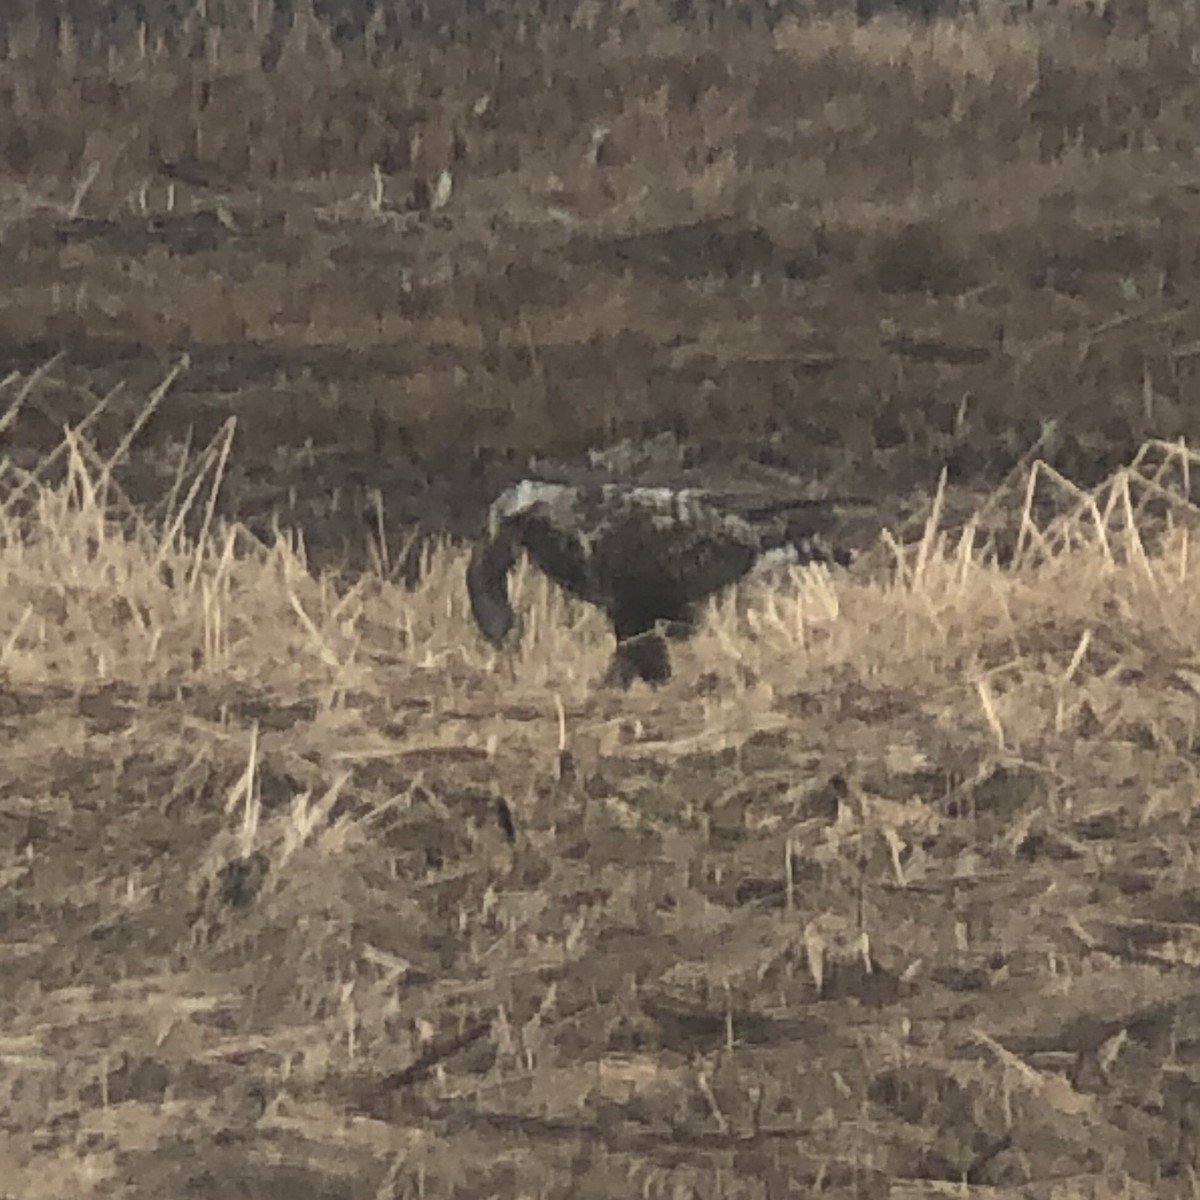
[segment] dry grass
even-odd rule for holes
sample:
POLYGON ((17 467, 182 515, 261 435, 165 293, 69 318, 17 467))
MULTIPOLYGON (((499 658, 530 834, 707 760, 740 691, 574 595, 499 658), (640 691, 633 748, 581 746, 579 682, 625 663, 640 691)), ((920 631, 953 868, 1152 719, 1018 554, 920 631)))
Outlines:
POLYGON ((482 35, 448 2, 425 31, 378 23, 346 40, 300 5, 292 24, 269 29, 264 6, 210 2, 145 27, 0 23, 0 237, 3 241, 0 563, 0 1195, 18 1198, 784 1197, 1194 1198, 1199 1192, 1200 1029, 1195 824, 1200 683, 1192 474, 1198 353, 1195 6, 1174 1, 1114 4, 1114 21, 1067 3, 1012 24, 999 3, 962 22, 854 24, 828 4, 746 13, 698 4, 695 28, 652 5, 581 4, 546 22, 507 2, 482 35), (441 547, 417 588, 314 571, 313 528, 273 539, 269 516, 297 486, 342 537, 362 536, 358 492, 373 486, 384 533, 410 519, 465 530, 491 484, 488 461, 567 453, 660 429, 761 451, 836 490, 886 496, 951 470, 922 531, 880 543, 848 573, 809 573, 722 599, 662 690, 598 688, 611 649, 603 622, 526 573, 518 581, 528 637, 511 655, 484 648, 465 615, 461 551, 441 547), (965 506, 960 485, 1008 476, 1001 490, 965 506), (375 479, 351 456, 379 450, 375 479))
MULTIPOLYGON (((468 628, 458 552, 439 552, 415 593, 366 577, 351 585, 312 576, 285 543, 266 548, 237 527, 208 529, 197 542, 130 519, 85 437, 69 437, 62 485, 34 485, 19 525, 7 517, 0 552, 6 752, 0 771, 1 1115, 5 1193, 19 1197, 544 1195, 1117 1196, 1195 1196, 1194 1082, 1198 1064, 1193 820, 1200 655, 1186 450, 1161 444, 1096 493, 1025 510, 1026 562, 1005 570, 929 529, 887 569, 799 574, 782 590, 749 589, 718 604, 666 688, 618 694, 595 686, 610 651, 600 622, 523 575, 530 636, 518 655, 495 660, 468 628), (1138 496, 1146 478, 1173 500, 1166 509, 1103 520, 1107 495, 1138 496)), ((181 466, 179 480, 217 478, 221 444, 181 466)), ((207 504, 180 484, 171 512, 207 504)))

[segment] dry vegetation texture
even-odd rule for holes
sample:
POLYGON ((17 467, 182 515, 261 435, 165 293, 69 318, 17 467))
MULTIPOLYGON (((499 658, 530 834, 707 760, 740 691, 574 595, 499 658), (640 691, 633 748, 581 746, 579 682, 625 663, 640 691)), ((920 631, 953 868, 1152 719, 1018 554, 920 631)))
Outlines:
POLYGON ((1100 479, 1148 437, 1191 433, 1200 335, 1195 297, 1200 245, 1198 14, 1191 3, 1115 0, 1104 15, 1067 1, 1012 18, 1006 5, 982 0, 978 16, 916 24, 890 14, 859 26, 846 5, 708 9, 683 24, 660 6, 550 5, 543 17, 517 6, 431 12, 422 33, 418 8, 388 7, 358 35, 347 15, 272 17, 265 4, 171 9, 122 7, 110 25, 8 21, 0 77, 0 226, 5 266, 0 342, 11 363, 28 369, 62 348, 100 394, 119 382, 148 386, 168 351, 188 347, 194 362, 169 411, 211 433, 235 409, 247 448, 333 440, 455 467, 469 451, 558 454, 667 427, 720 443, 754 444, 807 471, 874 462, 929 483, 944 461, 962 478, 1007 467, 1051 417, 1065 430, 1055 463, 1075 478, 1100 479))
POLYGON ((915 25, 893 14, 860 25, 843 4, 458 4, 273 16, 257 4, 86 6, 29 2, 0 13, 0 436, 0 1195, 18 1200, 541 1198, 1191 1198, 1200 1193, 1200 888, 1196 884, 1200 666, 1194 461, 1175 439, 1194 435, 1200 348, 1200 17, 1192 3, 1125 0, 1021 12, 981 0, 978 15, 915 25), (364 489, 400 557, 399 515, 450 531, 471 526, 508 456, 560 455, 664 429, 862 494, 955 480, 915 546, 879 545, 850 571, 724 597, 661 691, 597 689, 611 650, 603 621, 522 574, 527 640, 510 655, 485 651, 465 616, 462 551, 439 549, 417 587, 314 570, 312 515, 330 523, 327 549, 361 539, 364 489), (964 507, 964 493, 1023 464, 1000 494, 964 507), (938 535, 976 506, 981 542, 938 535))
POLYGON ((93 448, 71 436, 61 487, 6 467, 1 583, 4 757, 0 773, 0 1162, 3 1194, 28 1200, 74 1197, 784 1197, 1195 1197, 1200 1051, 1195 817, 1200 646, 1189 454, 1158 444, 1091 494, 1038 465, 1030 475, 1015 565, 1003 570, 929 526, 920 545, 845 573, 799 572, 781 590, 747 589, 717 604, 663 689, 596 690, 610 651, 603 621, 521 575, 530 633, 521 653, 496 660, 469 631, 459 551, 439 553, 415 592, 367 576, 348 587, 314 575, 282 541, 268 550, 243 528, 204 525, 194 542, 174 532, 190 506, 208 512, 226 442, 180 464, 158 526, 139 521, 93 448))

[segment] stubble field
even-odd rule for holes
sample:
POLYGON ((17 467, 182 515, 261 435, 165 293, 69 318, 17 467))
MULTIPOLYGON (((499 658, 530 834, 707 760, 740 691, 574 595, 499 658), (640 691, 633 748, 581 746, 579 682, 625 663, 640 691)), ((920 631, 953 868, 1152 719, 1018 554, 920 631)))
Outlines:
POLYGON ((1195 14, 1167 3, 912 22, 807 11, 665 13, 590 5, 544 17, 487 8, 443 34, 349 33, 304 12, 282 23, 209 5, 156 27, 9 24, 0 71, 0 437, 0 730, 0 1195, 127 1197, 1194 1197, 1200 1188, 1196 786, 1200 681, 1192 477, 1200 201, 1195 14), (743 461, 788 472, 804 487, 872 502, 854 566, 741 589, 716 603, 664 688, 600 688, 611 647, 604 623, 524 571, 517 583, 528 634, 519 649, 495 655, 474 635, 465 610, 462 545, 497 489, 544 459, 671 431, 722 470, 743 461), (420 572, 406 546, 432 535, 420 572))

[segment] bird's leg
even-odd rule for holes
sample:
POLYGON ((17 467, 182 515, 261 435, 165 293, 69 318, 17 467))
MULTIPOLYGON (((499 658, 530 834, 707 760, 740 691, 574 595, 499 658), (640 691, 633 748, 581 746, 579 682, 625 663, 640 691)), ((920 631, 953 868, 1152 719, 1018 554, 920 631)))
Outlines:
POLYGON ((626 637, 618 637, 616 652, 606 677, 606 683, 627 687, 637 678, 641 678, 652 684, 662 683, 670 677, 671 671, 667 642, 662 634, 656 628, 626 637))

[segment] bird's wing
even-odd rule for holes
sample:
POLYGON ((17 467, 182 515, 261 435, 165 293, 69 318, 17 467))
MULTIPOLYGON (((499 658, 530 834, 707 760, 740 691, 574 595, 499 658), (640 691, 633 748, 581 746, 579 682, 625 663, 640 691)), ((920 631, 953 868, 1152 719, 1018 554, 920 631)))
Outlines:
POLYGON ((619 492, 611 488, 606 498, 606 519, 598 524, 593 554, 602 562, 601 573, 627 588, 674 599, 678 604, 691 604, 732 583, 745 574, 762 549, 758 531, 740 518, 720 511, 694 492, 638 488, 619 492))

